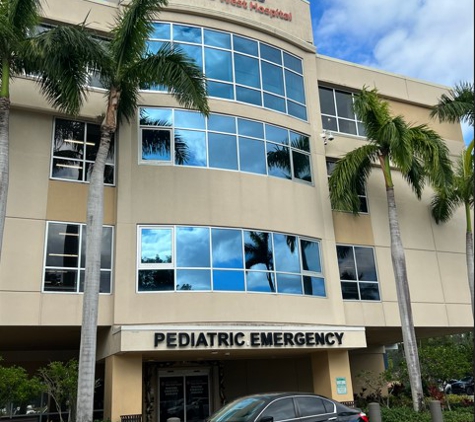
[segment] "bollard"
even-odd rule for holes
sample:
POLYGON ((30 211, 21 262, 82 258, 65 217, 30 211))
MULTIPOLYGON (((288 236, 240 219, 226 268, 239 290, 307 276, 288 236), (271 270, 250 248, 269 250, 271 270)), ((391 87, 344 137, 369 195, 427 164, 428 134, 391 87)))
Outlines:
POLYGON ((381 410, 380 407, 379 403, 373 402, 375 403, 369 403, 368 406, 368 412, 369 420, 372 422, 382 422, 381 410))
POLYGON ((431 400, 429 404, 430 411, 431 415, 431 421, 434 422, 443 422, 443 417, 440 402, 436 400, 431 400))

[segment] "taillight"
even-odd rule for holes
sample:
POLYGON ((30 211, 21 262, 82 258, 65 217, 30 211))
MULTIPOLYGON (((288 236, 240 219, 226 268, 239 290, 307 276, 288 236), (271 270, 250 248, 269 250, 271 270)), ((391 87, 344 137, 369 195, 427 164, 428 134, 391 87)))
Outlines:
POLYGON ((359 421, 362 422, 369 422, 369 418, 368 417, 365 413, 361 412, 359 415, 359 421))

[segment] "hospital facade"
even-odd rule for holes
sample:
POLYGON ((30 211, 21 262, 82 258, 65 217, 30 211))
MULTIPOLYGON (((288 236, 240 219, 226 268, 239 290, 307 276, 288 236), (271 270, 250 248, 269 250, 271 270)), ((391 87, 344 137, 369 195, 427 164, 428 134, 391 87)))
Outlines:
MULTIPOLYGON (((363 86, 376 87, 395 113, 415 124, 427 123, 445 139, 454 160, 464 145, 460 126, 430 119, 430 109, 449 88, 318 55, 318 39, 313 39, 310 3, 304 0, 172 0, 157 17, 148 50, 155 52, 165 43, 179 46, 202 67, 208 82, 210 116, 184 109, 159 86, 143 87, 135 118, 120 125, 105 169, 105 200, 98 329, 96 416, 116 422, 124 415, 141 415, 146 422, 163 422, 174 416, 185 422, 200 421, 227 402, 245 394, 273 391, 311 391, 348 403, 361 391, 358 372, 383 370, 386 348, 403 340, 391 259, 386 196, 383 177, 377 165, 360 195, 360 216, 332 210, 327 181, 335 162, 346 153, 367 143, 363 126, 352 110, 352 100, 363 86)), ((5 363, 21 365, 31 371, 51 361, 78 358, 82 310, 88 181, 98 145, 100 117, 106 104, 98 75, 91 71, 89 97, 78 118, 55 111, 39 93, 34 78, 25 76, 14 80, 11 93, 10 148, 10 184, 0 274, 0 353, 5 363)), ((468 331, 473 327, 465 257, 465 223, 462 211, 446 224, 436 225, 430 214, 430 188, 419 202, 401 176, 394 174, 399 220, 405 249, 415 329, 420 338, 468 331)), ((51 0, 43 4, 44 26, 82 22, 87 17, 88 27, 106 38, 118 9, 117 1, 51 0)))

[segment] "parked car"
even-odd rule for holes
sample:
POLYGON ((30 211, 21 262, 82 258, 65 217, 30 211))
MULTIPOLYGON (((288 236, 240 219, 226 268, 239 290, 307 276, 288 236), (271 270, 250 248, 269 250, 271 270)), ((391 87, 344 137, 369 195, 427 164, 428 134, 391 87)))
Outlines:
POLYGON ((284 393, 278 393, 258 394, 242 397, 229 403, 208 418, 206 422, 277 422, 285 420, 286 422, 321 421, 350 422, 369 422, 367 415, 359 409, 351 408, 336 401, 323 396, 307 393, 295 393, 288 392, 284 393))
POLYGON ((447 394, 451 394, 452 392, 451 385, 454 383, 458 382, 460 380, 454 379, 448 379, 450 380, 443 381, 440 385, 440 391, 444 392, 447 394))
POLYGON ((473 395, 474 393, 474 380, 473 376, 469 376, 461 379, 458 381, 454 382, 450 384, 450 390, 452 394, 460 394, 473 395))

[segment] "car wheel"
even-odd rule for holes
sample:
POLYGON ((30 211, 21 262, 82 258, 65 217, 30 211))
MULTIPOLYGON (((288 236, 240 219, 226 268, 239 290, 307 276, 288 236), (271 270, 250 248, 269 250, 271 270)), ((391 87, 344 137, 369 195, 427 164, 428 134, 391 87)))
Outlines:
POLYGON ((467 395, 473 395, 474 393, 473 387, 467 387, 466 392, 467 395))

